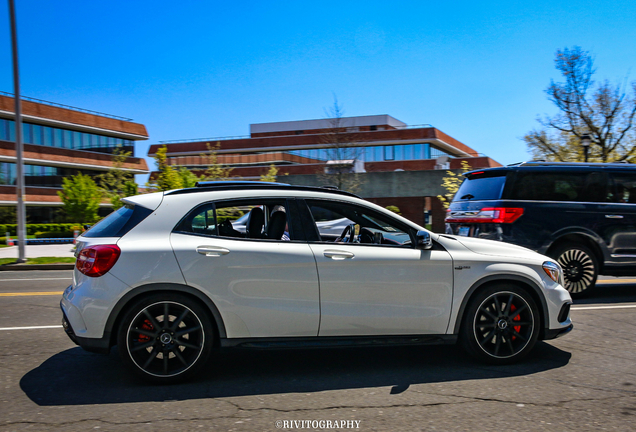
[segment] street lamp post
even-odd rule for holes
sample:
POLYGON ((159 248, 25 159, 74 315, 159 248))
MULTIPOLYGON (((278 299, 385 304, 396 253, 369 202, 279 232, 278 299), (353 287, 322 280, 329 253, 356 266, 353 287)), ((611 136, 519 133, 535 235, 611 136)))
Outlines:
POLYGON ((591 138, 589 134, 585 134, 581 136, 581 146, 583 147, 584 151, 584 160, 587 164, 588 160, 588 150, 591 143, 591 138))
POLYGON ((22 129, 21 102, 19 78, 18 56, 17 33, 17 25, 16 21, 14 0, 8 0, 11 30, 14 85, 15 111, 15 133, 16 164, 17 214, 18 257, 17 262, 22 263, 26 261, 25 256, 26 230, 25 223, 26 219, 24 198, 25 194, 23 168, 23 150, 22 129))

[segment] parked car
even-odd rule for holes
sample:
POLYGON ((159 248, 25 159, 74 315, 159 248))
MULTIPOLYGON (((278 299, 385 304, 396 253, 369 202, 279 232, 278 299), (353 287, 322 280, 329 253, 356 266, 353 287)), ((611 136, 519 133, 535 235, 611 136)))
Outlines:
POLYGON ((556 259, 564 270, 565 287, 574 297, 588 294, 594 286, 599 274, 617 276, 636 275, 636 165, 620 163, 563 163, 528 162, 509 166, 473 171, 465 174, 465 178, 449 207, 446 219, 446 233, 502 241, 526 247, 556 259))
POLYGON ((555 261, 529 250, 497 242, 430 233, 414 223, 383 208, 342 191, 257 182, 211 182, 192 188, 124 198, 125 205, 77 238, 77 261, 72 285, 67 288, 61 301, 64 327, 70 338, 86 350, 106 353, 116 344, 123 362, 142 377, 156 382, 174 382, 192 375, 207 362, 213 348, 237 347, 248 348, 336 347, 373 344, 392 345, 460 342, 469 353, 484 361, 500 364, 521 360, 539 340, 552 339, 573 329, 569 314, 571 298, 562 285, 562 270, 555 261), (324 217, 350 220, 337 237, 320 234, 316 220, 324 217), (237 231, 225 217, 238 209, 250 209, 245 232, 237 231))

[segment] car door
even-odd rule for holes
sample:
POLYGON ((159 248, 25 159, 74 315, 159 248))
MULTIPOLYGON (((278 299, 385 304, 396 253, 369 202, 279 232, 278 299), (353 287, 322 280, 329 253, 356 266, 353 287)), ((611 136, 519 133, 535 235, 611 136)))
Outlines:
POLYGON ((408 227, 400 222, 366 207, 344 203, 316 200, 306 203, 315 220, 319 214, 328 214, 347 218, 356 223, 356 238, 363 243, 336 241, 310 241, 310 246, 316 259, 320 283, 321 318, 319 336, 350 336, 416 334, 444 334, 448 326, 452 296, 452 261, 450 255, 443 249, 421 250, 412 247, 408 227))
POLYGON ((188 285, 206 292, 213 300, 223 318, 228 338, 307 336, 317 336, 319 319, 319 291, 315 260, 308 244, 304 241, 297 241, 293 232, 286 231, 280 238, 267 238, 268 216, 276 211, 287 211, 289 207, 285 199, 246 200, 205 204, 192 210, 171 235, 172 246, 182 272, 188 285), (252 238, 232 228, 231 219, 239 216, 236 212, 252 208, 266 215, 260 229, 251 226, 252 238))
POLYGON ((607 198, 604 203, 599 204, 599 213, 598 232, 607 246, 609 254, 605 263, 609 270, 618 271, 629 268, 628 273, 636 267, 636 174, 626 170, 609 173, 609 178, 607 198))

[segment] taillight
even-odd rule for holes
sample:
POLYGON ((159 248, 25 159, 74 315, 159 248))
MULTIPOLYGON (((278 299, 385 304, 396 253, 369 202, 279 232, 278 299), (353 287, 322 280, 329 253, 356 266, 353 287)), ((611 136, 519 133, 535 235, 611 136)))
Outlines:
POLYGON ((478 211, 450 211, 449 209, 445 222, 452 223, 514 223, 524 212, 523 208, 492 207, 494 208, 483 208, 478 211))
POLYGON ((103 275, 111 269, 117 261, 121 253, 120 248, 116 245, 97 245, 93 246, 90 246, 81 250, 77 258, 76 267, 81 273, 91 277, 98 277, 103 275))

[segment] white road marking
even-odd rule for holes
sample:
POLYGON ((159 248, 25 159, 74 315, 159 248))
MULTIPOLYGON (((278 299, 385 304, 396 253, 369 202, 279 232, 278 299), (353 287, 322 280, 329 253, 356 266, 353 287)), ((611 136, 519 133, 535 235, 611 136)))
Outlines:
POLYGON ((636 305, 615 305, 613 306, 574 306, 570 309, 573 310, 592 310, 611 309, 619 309, 636 308, 636 305))
POLYGON ((0 328, 0 331, 22 330, 45 329, 61 328, 64 326, 60 325, 51 325, 49 326, 40 326, 20 327, 12 327, 0 328))
POLYGON ((18 281, 39 281, 58 280, 72 280, 72 276, 68 278, 47 278, 27 279, 0 279, 0 282, 11 281, 13 282, 18 281))

